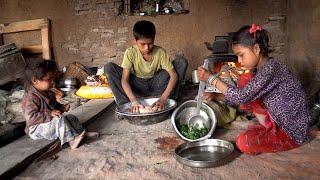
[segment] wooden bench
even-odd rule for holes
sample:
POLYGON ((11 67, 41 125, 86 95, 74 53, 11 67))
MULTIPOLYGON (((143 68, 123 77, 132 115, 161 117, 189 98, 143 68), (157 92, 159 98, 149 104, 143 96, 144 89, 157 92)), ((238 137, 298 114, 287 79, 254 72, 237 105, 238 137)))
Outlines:
MULTIPOLYGON (((22 171, 31 163, 40 156, 48 150, 48 148, 56 141, 40 140, 33 140, 29 138, 29 137, 25 135, 19 139, 1 148, 0 149, 0 179, 7 179, 12 178, 22 171)), ((83 105, 76 108, 64 114, 72 114, 76 116, 83 124, 93 120, 103 113, 107 108, 108 106, 114 102, 113 98, 111 99, 95 99, 89 101, 83 105)))

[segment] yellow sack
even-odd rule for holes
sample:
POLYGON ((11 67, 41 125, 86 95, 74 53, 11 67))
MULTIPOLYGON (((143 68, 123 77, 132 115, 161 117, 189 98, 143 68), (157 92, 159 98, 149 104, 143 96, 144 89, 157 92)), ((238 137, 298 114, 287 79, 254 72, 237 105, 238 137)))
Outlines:
POLYGON ((103 99, 110 98, 114 97, 110 87, 100 86, 81 86, 79 90, 76 93, 76 95, 82 97, 82 98, 91 99, 103 99))

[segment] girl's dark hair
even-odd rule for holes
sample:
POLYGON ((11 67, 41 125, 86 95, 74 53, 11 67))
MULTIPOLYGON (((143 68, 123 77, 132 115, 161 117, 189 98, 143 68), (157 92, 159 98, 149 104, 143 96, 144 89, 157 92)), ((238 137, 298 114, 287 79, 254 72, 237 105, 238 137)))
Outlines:
POLYGON ((139 21, 134 25, 133 30, 133 35, 136 40, 143 39, 154 39, 155 37, 156 32, 154 24, 152 22, 144 20, 140 21, 139 21))
POLYGON ((263 55, 264 56, 268 56, 268 53, 272 52, 273 50, 270 49, 269 42, 268 32, 264 29, 258 30, 257 29, 255 33, 249 33, 251 26, 244 26, 241 28, 233 35, 232 42, 233 45, 242 45, 251 47, 255 45, 256 44, 258 44, 261 52, 263 55))
POLYGON ((53 60, 49 60, 39 59, 35 62, 27 64, 25 74, 25 86, 26 88, 32 84, 32 80, 34 79, 37 80, 41 80, 46 76, 48 72, 52 72, 54 73, 58 72, 58 69, 54 61, 53 60))

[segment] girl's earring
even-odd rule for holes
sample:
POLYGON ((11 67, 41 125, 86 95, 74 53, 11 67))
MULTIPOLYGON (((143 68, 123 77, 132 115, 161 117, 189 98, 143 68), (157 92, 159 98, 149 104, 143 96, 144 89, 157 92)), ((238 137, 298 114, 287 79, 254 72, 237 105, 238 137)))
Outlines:
POLYGON ((260 53, 260 48, 258 44, 255 44, 254 47, 254 51, 257 57, 259 57, 260 53))

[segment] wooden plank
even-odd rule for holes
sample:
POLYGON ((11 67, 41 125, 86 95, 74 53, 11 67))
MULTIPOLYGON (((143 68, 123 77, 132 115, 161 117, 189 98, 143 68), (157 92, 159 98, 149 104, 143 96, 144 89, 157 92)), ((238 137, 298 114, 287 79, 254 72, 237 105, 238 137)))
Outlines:
POLYGON ((108 99, 94 99, 89 101, 73 110, 69 112, 64 113, 67 114, 72 114, 78 117, 79 121, 82 123, 87 123, 85 122, 89 120, 88 119, 92 118, 96 115, 98 115, 97 111, 98 112, 101 111, 107 106, 111 104, 115 100, 112 98, 108 99))
POLYGON ((27 31, 38 30, 42 28, 47 26, 48 22, 48 19, 34 19, 36 20, 32 20, 17 22, 15 22, 7 24, 0 24, 0 34, 9 33, 13 33, 27 31))
MULTIPOLYGON (((0 179, 11 179, 26 168, 30 164, 36 159, 44 153, 55 141, 41 140, 31 140, 28 136, 24 136, 19 139, 1 148, 0 149, 0 179)), ((72 114, 76 116, 84 124, 89 122, 93 120, 107 109, 108 106, 114 102, 113 98, 109 99, 94 99, 89 101, 83 105, 76 108, 65 114, 72 114)))
POLYGON ((4 24, 0 24, 0 34, 3 34, 4 32, 4 24))
POLYGON ((42 53, 42 45, 34 45, 32 46, 22 47, 21 50, 23 53, 42 53))
POLYGON ((48 27, 41 28, 41 32, 42 44, 42 57, 47 60, 51 59, 51 52, 50 50, 51 46, 49 34, 49 27, 47 26, 48 27))

